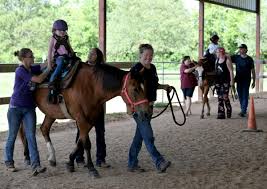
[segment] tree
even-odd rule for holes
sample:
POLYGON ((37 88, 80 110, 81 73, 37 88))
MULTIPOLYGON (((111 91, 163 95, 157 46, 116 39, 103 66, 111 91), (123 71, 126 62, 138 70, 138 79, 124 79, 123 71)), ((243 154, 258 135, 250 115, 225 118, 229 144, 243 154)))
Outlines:
POLYGON ((48 16, 53 16, 53 7, 48 3, 36 0, 18 1, 20 0, 1 0, 0 5, 0 27, 2 28, 0 32, 0 37, 2 52, 0 55, 0 62, 16 62, 16 57, 12 56, 13 52, 19 49, 24 47, 28 47, 32 49, 37 57, 41 57, 43 52, 47 47, 48 40, 46 39, 48 35, 48 25, 50 25, 49 21, 48 16))
POLYGON ((142 43, 151 43, 155 49, 155 60, 176 60, 180 59, 182 55, 191 54, 193 48, 197 50, 197 43, 192 43, 192 41, 196 41, 196 33, 191 29, 195 25, 192 18, 188 14, 186 10, 185 10, 181 1, 169 0, 161 1, 163 0, 145 1, 132 0, 132 1, 123 0, 121 1, 114 1, 115 5, 114 11, 108 14, 107 33, 107 53, 109 61, 133 61, 137 60, 137 52, 138 46, 142 43))

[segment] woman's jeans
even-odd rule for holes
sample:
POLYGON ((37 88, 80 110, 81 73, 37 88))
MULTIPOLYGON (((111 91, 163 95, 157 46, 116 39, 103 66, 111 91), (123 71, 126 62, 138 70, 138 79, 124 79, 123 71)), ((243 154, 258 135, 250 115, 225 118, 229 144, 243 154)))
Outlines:
POLYGON ((129 153, 128 166, 129 168, 133 168, 138 166, 138 155, 141 149, 142 145, 142 143, 143 139, 147 149, 147 150, 152 158, 153 161, 157 169, 159 168, 160 164, 164 161, 165 161, 161 154, 159 153, 154 144, 154 140, 153 131, 151 125, 151 118, 147 118, 146 120, 141 120, 137 113, 133 113, 133 117, 135 120, 137 125, 135 135, 132 142, 129 153))
POLYGON ((28 144, 30 155, 31 165, 33 169, 40 165, 39 153, 38 151, 36 139, 36 115, 35 108, 30 108, 14 107, 10 106, 8 110, 7 116, 8 120, 9 127, 8 136, 5 149, 5 164, 8 165, 13 165, 14 163, 13 156, 14 150, 14 146, 15 142, 21 122, 23 121, 25 133, 28 144))
POLYGON ((58 56, 55 61, 56 65, 57 65, 55 70, 54 71, 51 75, 49 82, 53 82, 61 73, 64 66, 65 58, 64 56, 58 56))
POLYGON ((249 90, 250 82, 252 81, 248 80, 244 80, 242 81, 237 81, 237 90, 240 103, 241 111, 241 113, 246 114, 247 110, 249 94, 249 90))

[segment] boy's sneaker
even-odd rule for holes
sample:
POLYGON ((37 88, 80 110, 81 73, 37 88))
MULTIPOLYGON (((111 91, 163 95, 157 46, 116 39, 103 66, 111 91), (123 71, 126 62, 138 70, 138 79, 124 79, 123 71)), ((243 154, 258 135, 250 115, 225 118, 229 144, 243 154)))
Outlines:
POLYGON ((139 173, 145 172, 145 169, 144 169, 139 166, 134 166, 136 167, 128 167, 127 171, 130 172, 141 172, 139 173))
POLYGON ((167 169, 171 164, 171 162, 169 161, 165 161, 161 162, 161 163, 158 168, 158 173, 162 173, 166 171, 167 169))
POLYGON ((44 173, 46 171, 46 167, 37 166, 37 167, 33 169, 32 174, 32 176, 36 176, 40 173, 44 173))
POLYGON ((246 117, 246 113, 240 112, 238 115, 241 117, 246 117))
POLYGON ((100 162, 102 163, 96 163, 96 166, 102 168, 109 168, 112 166, 110 165, 105 162, 100 162))
POLYGON ((10 172, 16 172, 17 170, 13 164, 9 165, 6 165, 6 170, 10 172))

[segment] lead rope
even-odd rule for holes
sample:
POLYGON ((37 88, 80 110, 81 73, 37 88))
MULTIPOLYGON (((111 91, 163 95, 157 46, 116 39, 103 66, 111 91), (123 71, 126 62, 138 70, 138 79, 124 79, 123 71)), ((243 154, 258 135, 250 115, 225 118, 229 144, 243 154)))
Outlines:
POLYGON ((170 105, 171 110, 172 114, 173 120, 174 121, 176 125, 181 126, 183 126, 184 125, 186 121, 186 117, 180 101, 176 90, 173 86, 170 86, 173 92, 172 96, 170 98, 170 92, 167 91, 168 104, 166 106, 162 111, 155 116, 152 116, 152 120, 153 119, 161 115, 168 107, 170 105), (184 118, 182 123, 178 123, 175 117, 172 104, 172 100, 174 96, 175 93, 176 95, 176 97, 178 101, 180 107, 182 111, 183 117, 184 118))

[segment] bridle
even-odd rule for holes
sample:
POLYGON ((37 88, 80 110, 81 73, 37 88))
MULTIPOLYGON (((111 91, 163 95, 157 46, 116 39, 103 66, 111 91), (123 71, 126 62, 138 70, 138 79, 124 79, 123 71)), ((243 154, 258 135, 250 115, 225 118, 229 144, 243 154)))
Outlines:
POLYGON ((129 73, 124 77, 124 81, 123 86, 121 92, 121 96, 125 102, 126 104, 130 105, 132 113, 135 112, 135 107, 139 105, 144 103, 148 103, 148 100, 147 99, 143 99, 136 102, 133 102, 133 101, 130 97, 127 90, 127 86, 126 88, 127 85, 130 73, 129 73))

